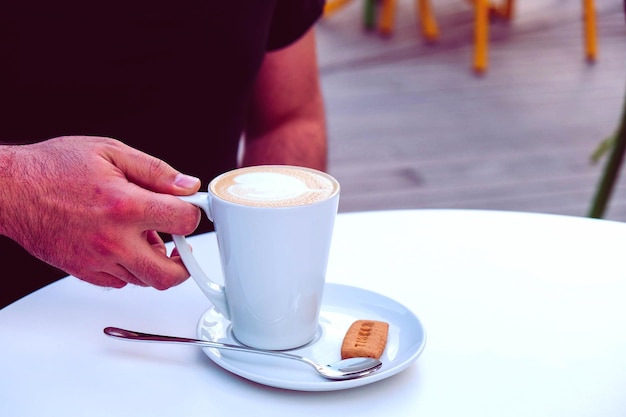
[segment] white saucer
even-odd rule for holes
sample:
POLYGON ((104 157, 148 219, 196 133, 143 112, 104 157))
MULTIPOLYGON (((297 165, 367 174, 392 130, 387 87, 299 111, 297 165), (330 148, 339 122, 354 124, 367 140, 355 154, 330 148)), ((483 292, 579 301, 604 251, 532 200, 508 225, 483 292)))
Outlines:
MULTIPOLYGON (((389 323, 388 343, 381 359, 383 367, 372 375, 357 379, 338 381, 328 380, 318 375, 309 365, 291 360, 240 352, 203 348, 208 357, 224 369, 249 380, 272 387, 304 391, 328 391, 346 389, 373 383, 394 375, 404 370, 418 358, 425 346, 425 332, 419 319, 408 309, 394 300, 377 293, 354 287, 336 284, 326 284, 320 316, 320 325, 315 339, 305 346, 289 351, 323 364, 340 360, 340 349, 343 338, 349 326, 357 319, 381 320, 389 323)), ((229 323, 212 307, 204 313, 198 322, 197 333, 200 339, 224 343, 239 344, 232 334, 229 323)))

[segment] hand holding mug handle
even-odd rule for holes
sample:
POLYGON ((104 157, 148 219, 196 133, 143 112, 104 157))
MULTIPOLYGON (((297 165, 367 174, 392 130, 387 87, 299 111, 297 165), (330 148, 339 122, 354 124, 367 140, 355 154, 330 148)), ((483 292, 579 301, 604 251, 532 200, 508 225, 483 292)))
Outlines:
MULTIPOLYGON (((204 272, 192 253, 188 244, 184 236, 180 235, 171 235, 186 268, 198 286, 214 305, 221 315, 230 321, 230 316, 225 294, 225 288, 211 280, 204 272)), ((211 221, 210 204, 209 196, 207 192, 199 192, 190 196, 179 196, 180 199, 195 205, 203 210, 211 221)))

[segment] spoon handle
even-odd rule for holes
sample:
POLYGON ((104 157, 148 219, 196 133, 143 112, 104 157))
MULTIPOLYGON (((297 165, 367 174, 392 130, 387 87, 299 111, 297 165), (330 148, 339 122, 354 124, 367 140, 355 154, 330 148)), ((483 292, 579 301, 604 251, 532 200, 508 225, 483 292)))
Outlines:
POLYGON ((109 336, 120 339, 135 341, 168 343, 193 345, 213 348, 254 353, 270 356, 276 356, 284 358, 309 362, 307 359, 296 355, 278 351, 271 351, 249 347, 239 345, 227 344, 190 338, 170 336, 151 334, 134 331, 113 327, 106 327, 103 332, 109 336))
POLYGON ((189 338, 151 334, 127 330, 114 327, 106 327, 103 332, 110 337, 126 340, 134 341, 155 342, 193 345, 212 348, 223 349, 253 353, 301 361, 314 368, 319 374, 325 378, 333 380, 343 380, 356 378, 368 375, 374 372, 382 366, 382 362, 373 358, 351 358, 338 361, 333 364, 325 365, 321 365, 308 358, 284 352, 259 349, 245 346, 221 343, 189 338))

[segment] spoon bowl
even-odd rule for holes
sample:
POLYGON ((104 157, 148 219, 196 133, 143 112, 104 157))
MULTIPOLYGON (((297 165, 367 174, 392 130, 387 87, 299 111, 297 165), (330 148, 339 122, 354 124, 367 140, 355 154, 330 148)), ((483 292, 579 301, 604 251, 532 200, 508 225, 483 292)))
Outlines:
POLYGON ((362 377, 371 374, 376 371, 382 366, 382 362, 375 358, 361 357, 344 359, 330 364, 325 365, 319 364, 308 358, 285 352, 264 350, 238 345, 228 344, 189 338, 151 334, 134 331, 113 327, 106 327, 103 332, 109 336, 119 339, 134 341, 153 342, 184 344, 205 347, 246 352, 278 357, 304 362, 314 368, 322 377, 333 380, 347 380, 362 377))

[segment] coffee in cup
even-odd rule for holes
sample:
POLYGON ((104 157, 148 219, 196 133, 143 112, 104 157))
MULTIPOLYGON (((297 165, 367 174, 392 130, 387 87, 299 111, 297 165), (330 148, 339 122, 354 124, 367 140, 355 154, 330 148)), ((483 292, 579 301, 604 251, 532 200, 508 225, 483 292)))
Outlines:
POLYGON ((313 204, 327 199, 338 191, 338 183, 327 175, 320 172, 299 167, 285 166, 256 166, 227 172, 214 179, 210 184, 211 193, 221 199, 234 203, 251 206, 264 207, 287 207, 313 204))

